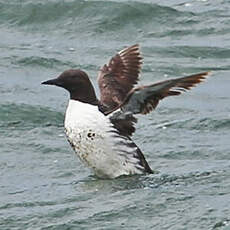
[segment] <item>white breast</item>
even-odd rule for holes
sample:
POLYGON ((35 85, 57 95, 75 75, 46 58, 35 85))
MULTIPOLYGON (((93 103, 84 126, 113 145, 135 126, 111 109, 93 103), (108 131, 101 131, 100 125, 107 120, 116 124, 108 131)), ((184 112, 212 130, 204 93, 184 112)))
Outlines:
POLYGON ((87 166, 91 168, 97 176, 111 178, 117 177, 121 175, 125 175, 141 173, 140 167, 135 167, 138 163, 138 159, 134 157, 132 152, 136 150, 128 146, 129 139, 118 135, 108 117, 101 113, 98 109, 98 107, 90 104, 84 103, 74 100, 70 100, 66 111, 65 120, 65 129, 68 140, 77 154, 83 162, 87 164, 87 166))

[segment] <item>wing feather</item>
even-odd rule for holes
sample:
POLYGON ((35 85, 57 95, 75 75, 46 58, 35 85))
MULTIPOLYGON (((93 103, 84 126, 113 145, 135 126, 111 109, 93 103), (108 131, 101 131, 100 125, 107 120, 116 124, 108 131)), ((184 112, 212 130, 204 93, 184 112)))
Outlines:
POLYGON ((120 135, 131 136, 135 131, 135 124, 138 120, 133 116, 136 114, 146 114, 150 112, 156 108, 160 100, 166 97, 171 96, 176 96, 190 89, 203 81, 209 76, 210 72, 204 72, 180 78, 168 80, 145 86, 134 88, 128 95, 124 102, 116 108, 110 111, 104 111, 104 115, 109 115, 111 121, 119 132, 122 134, 120 135))
POLYGON ((146 114, 150 112, 155 109, 159 102, 161 100, 166 97, 171 96, 176 96, 181 94, 181 93, 191 89, 193 87, 205 80, 209 76, 210 72, 204 72, 176 79, 172 79, 164 81, 149 85, 135 88, 129 93, 126 99, 123 103, 121 107, 124 112, 130 111, 134 114, 146 114))
POLYGON ((111 58, 108 65, 104 65, 100 71, 98 75, 98 82, 101 95, 100 98, 100 103, 104 105, 109 111, 115 108, 124 101, 130 91, 138 81, 139 74, 141 69, 142 59, 140 54, 139 45, 137 44, 124 49, 111 58))
POLYGON ((134 88, 134 86, 138 81, 139 74, 141 69, 142 61, 142 57, 141 57, 138 44, 137 44, 124 49, 111 58, 108 64, 103 66, 100 71, 98 77, 98 82, 101 94, 100 101, 100 109, 105 115, 109 115, 112 122, 118 131, 125 136, 131 136, 135 131, 134 125, 137 121, 134 115, 137 114, 147 114, 156 108, 160 100, 169 96, 176 96, 191 89, 206 79, 211 72, 203 72, 184 77, 164 81, 149 85, 134 88))

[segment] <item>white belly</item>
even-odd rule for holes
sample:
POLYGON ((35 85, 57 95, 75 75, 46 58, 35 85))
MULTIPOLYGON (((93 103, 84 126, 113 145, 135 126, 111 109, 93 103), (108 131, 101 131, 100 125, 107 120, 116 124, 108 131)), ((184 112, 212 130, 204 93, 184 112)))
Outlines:
POLYGON ((65 122, 65 129, 68 140, 79 157, 87 166, 91 168, 98 177, 113 178, 123 175, 142 173, 142 171, 135 166, 138 164, 138 159, 134 158, 132 152, 135 150, 127 145, 130 140, 117 134, 113 126, 108 117, 101 113, 96 106, 74 100, 70 100, 66 111, 65 122))

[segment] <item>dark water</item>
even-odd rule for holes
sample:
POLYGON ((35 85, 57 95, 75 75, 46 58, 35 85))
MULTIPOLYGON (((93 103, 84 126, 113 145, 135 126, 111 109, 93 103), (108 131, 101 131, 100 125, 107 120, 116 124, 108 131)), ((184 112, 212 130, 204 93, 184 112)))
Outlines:
POLYGON ((230 57, 230 0, 224 0, 116 1, 66 1, 50 0, 44 1, 16 0, 6 1, 0 0, 0 181, 0 230, 23 229, 49 230, 90 229, 168 229, 172 230, 199 229, 230 229, 230 57), (62 90, 52 87, 41 86, 40 82, 58 75, 64 70, 70 68, 81 68, 88 72, 96 86, 97 71, 113 55, 122 48, 137 43, 141 44, 144 61, 141 84, 212 69, 213 74, 207 82, 180 97, 165 99, 154 112, 147 116, 139 118, 138 128, 134 138, 145 154, 150 164, 159 173, 151 176, 128 177, 111 180, 100 180, 92 176, 90 171, 82 165, 73 153, 65 138, 63 130, 63 116, 68 98, 67 94, 62 90))

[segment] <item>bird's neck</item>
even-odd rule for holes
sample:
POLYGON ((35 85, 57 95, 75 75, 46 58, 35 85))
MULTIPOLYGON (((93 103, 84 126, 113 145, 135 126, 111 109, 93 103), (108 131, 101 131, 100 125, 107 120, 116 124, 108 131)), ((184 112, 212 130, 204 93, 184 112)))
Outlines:
POLYGON ((76 90, 78 91, 70 92, 70 99, 79 101, 85 103, 91 104, 94 105, 98 105, 99 103, 98 99, 97 98, 94 90, 93 87, 89 87, 91 88, 86 90, 84 88, 80 89, 76 90))

